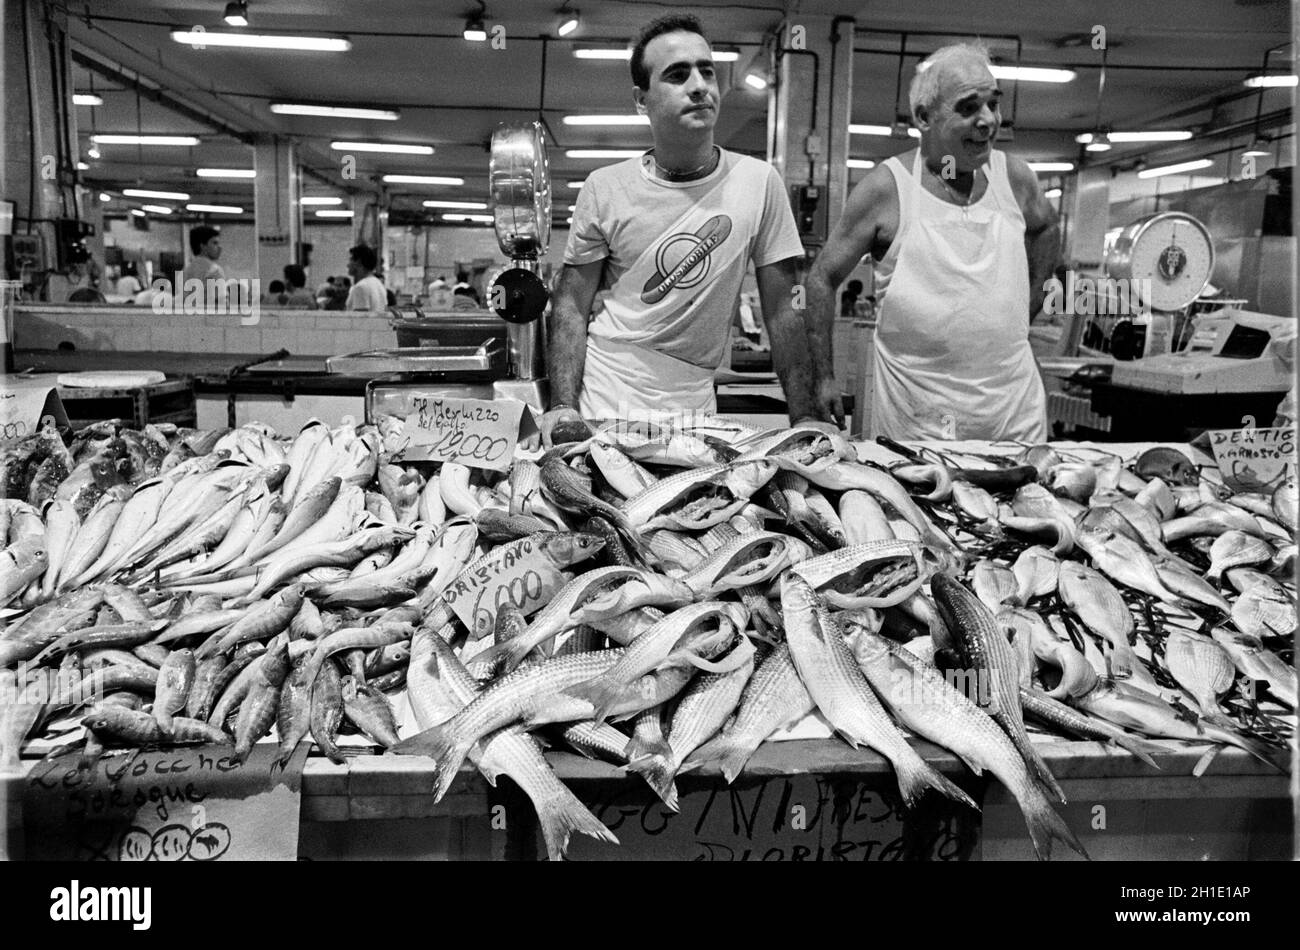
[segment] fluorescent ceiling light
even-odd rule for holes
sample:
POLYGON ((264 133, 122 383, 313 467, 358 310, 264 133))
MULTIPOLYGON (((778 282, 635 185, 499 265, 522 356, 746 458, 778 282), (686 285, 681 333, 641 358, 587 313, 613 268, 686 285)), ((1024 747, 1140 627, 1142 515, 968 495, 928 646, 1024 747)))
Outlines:
POLYGON ((83 161, 78 161, 76 165, 77 170, 81 171, 85 171, 90 169, 90 165, 83 161))
POLYGON ((644 153, 645 149, 570 149, 565 152, 566 157, 574 159, 621 159, 639 157, 644 153))
POLYGON ((243 213, 244 209, 238 206, 217 205, 203 204, 187 204, 186 209, 193 212, 224 213, 236 214, 243 213))
POLYGON ((98 159, 101 157, 101 153, 96 145, 92 144, 87 150, 87 156, 92 159, 98 159))
POLYGON ((1059 198, 1062 193, 1062 189, 1058 188, 1052 188, 1044 192, 1044 198, 1051 199, 1059 198))
POLYGON ((451 221, 467 222, 478 223, 493 223, 493 216, 484 214, 451 213, 445 213, 441 215, 442 220, 451 221))
POLYGON ((323 209, 315 212, 315 217, 326 218, 352 218, 355 211, 346 209, 323 209))
POLYGON ((573 221, 573 216, 569 215, 565 220, 565 225, 572 225, 573 221))
POLYGON ((334 196, 308 196, 300 198, 300 204, 313 206, 328 205, 338 205, 342 204, 343 198, 334 196))
POLYGON ((563 117, 563 124, 571 126, 632 126, 637 125, 648 126, 650 122, 648 116, 635 114, 629 115, 569 115, 563 117))
POLYGON ((256 169, 214 168, 197 168, 196 173, 197 177, 208 178, 251 179, 256 177, 256 169))
POLYGON ((755 73, 749 73, 744 76, 744 81, 747 86, 756 90, 765 90, 768 85, 767 79, 755 73))
POLYGON ((855 159, 849 158, 846 163, 848 168, 865 169, 869 169, 875 167, 875 162, 871 160, 855 159))
MULTIPOLYGON (((851 134, 891 137, 895 134, 893 127, 887 125, 869 124, 851 124, 849 128, 851 134)), ((914 138, 920 138, 920 131, 911 127, 907 127, 907 136, 914 138)))
POLYGON ((572 212, 576 211, 576 204, 570 204, 566 206, 568 212, 572 212))
POLYGON ((1077 75, 1073 70, 1035 67, 1025 67, 993 65, 991 70, 995 78, 1031 82, 1058 83, 1064 83, 1072 81, 1077 75))
POLYGON ((145 212, 140 209, 136 209, 132 208, 134 209, 130 209, 130 214, 134 216, 141 217, 145 217, 145 212))
POLYGON ((486 210, 488 206, 486 202, 446 200, 436 199, 434 200, 426 200, 422 202, 423 207, 432 208, 443 208, 469 210, 486 210))
POLYGON ((434 147, 426 145, 414 145, 368 142, 335 141, 331 143, 331 149, 338 151, 353 151, 397 154, 430 155, 434 154, 434 147))
MULTIPOLYGON (((1183 141, 1191 139, 1193 132, 1185 130, 1151 130, 1149 131, 1113 131, 1105 134, 1111 143, 1137 143, 1183 141)), ((1090 131, 1076 135, 1075 141, 1082 144, 1088 144, 1093 143, 1095 136, 1090 131)))
POLYGON ((126 145, 177 146, 195 146, 199 145, 199 139, 193 136, 112 134, 97 134, 90 137, 95 144, 126 145))
POLYGON ((586 181, 567 181, 567 187, 574 190, 580 190, 584 185, 586 181))
POLYGON ((1036 162, 1032 161, 1027 163, 1030 169, 1036 172, 1069 172, 1074 170, 1074 164, 1070 162, 1062 162, 1042 161, 1036 162))
POLYGON ((272 113, 287 115, 367 119, 392 121, 400 118, 400 113, 395 110, 348 106, 333 106, 287 103, 272 103, 269 108, 272 113))
MULTIPOLYGON (((572 51, 575 58, 594 60, 631 60, 631 50, 627 48, 616 49, 604 48, 583 48, 572 51)), ((712 50, 712 57, 715 62, 737 62, 740 56, 740 52, 735 50, 712 50)))
POLYGON ((1090 152, 1103 152, 1111 150, 1112 147, 1108 140, 1103 138, 1089 143, 1085 146, 1085 151, 1090 152))
POLYGON ((458 177, 399 174, 387 174, 382 176, 382 182, 393 184, 418 184, 460 186, 464 184, 464 179, 458 177))
POLYGON ((1272 74, 1252 76, 1245 80, 1245 85, 1250 88, 1268 88, 1291 87, 1297 86, 1298 78, 1295 74, 1272 74))
POLYGON ((154 198, 168 200, 184 201, 189 199, 189 193, 161 191, 141 189, 123 189, 122 194, 128 197, 145 198, 154 198))
POLYGON ((570 11, 561 10, 561 21, 558 27, 557 32, 560 37, 568 36, 577 30, 581 24, 580 13, 577 9, 570 11))
POLYGON ((75 93, 73 97, 74 104, 80 106, 99 106, 103 104, 103 98, 97 94, 75 93))
POLYGON ((1143 179, 1198 170, 1212 166, 1214 161, 1204 158, 1171 165, 1145 169, 1138 172, 1138 177, 1143 179))
POLYGON ((175 30, 170 35, 174 41, 197 48, 216 47, 303 51, 346 52, 351 49, 351 42, 345 38, 312 36, 228 33, 200 30, 175 30))
POLYGON ((106 192, 100 192, 98 196, 101 202, 108 202, 112 200, 112 196, 106 192))
POLYGON ((173 210, 171 207, 166 206, 149 204, 149 205, 142 205, 143 210, 149 212, 162 215, 171 214, 173 210))

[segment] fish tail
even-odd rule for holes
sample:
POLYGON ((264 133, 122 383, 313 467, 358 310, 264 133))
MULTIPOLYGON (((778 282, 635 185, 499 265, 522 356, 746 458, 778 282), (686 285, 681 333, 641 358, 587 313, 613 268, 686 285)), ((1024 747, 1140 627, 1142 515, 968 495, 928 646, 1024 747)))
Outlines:
POLYGON ((1253 739, 1245 737, 1236 731, 1235 726, 1232 730, 1224 729, 1216 729, 1212 728, 1206 731, 1218 740, 1240 748, 1282 774, 1289 774, 1286 768, 1277 765, 1269 755, 1270 747, 1263 743, 1253 739))
POLYGON ((665 759, 671 757, 671 749, 667 742, 663 740, 652 742, 634 735, 628 742, 624 751, 629 763, 654 756, 661 757, 665 759))
POLYGON ((1039 786, 1045 793, 1063 803, 1067 801, 1066 796, 1045 762, 1026 734, 1022 730, 1009 735, 1028 768, 1031 775, 1039 786))
POLYGON ((725 734, 716 737, 698 748, 678 770, 679 775, 708 764, 718 763, 727 783, 731 784, 744 768, 754 751, 753 747, 725 734))
POLYGON ((1068 826, 1043 795, 1037 791, 1036 787, 1030 786, 1030 801, 1021 803, 1022 808, 1036 856, 1042 861, 1050 860, 1053 840, 1060 840, 1086 859, 1090 859, 1082 845, 1068 826))
POLYGON ((921 799, 928 789, 934 789, 949 798, 964 804, 978 812, 980 807, 961 789, 938 772, 918 756, 909 755, 894 763, 900 790, 905 803, 910 807, 921 799))
POLYGON ((1162 751, 1159 746, 1136 737, 1125 734, 1111 735, 1111 741, 1153 768, 1159 769, 1160 767, 1151 754, 1162 751))
POLYGON ((426 756, 434 760, 434 803, 438 802, 446 795, 471 747, 474 743, 474 737, 463 737, 448 723, 444 723, 394 745, 389 750, 401 754, 426 756))
POLYGON ((539 823, 550 861, 562 860, 573 832, 578 832, 611 844, 619 844, 617 837, 566 787, 557 782, 559 786, 554 793, 534 802, 537 809, 539 823))
POLYGON ((654 754, 631 762, 626 766, 627 770, 641 775, 669 809, 674 812, 679 812, 677 789, 674 782, 675 772, 670 758, 661 754, 654 754))
POLYGON ((624 684, 604 674, 564 690, 567 695, 590 702, 594 708, 593 718, 597 725, 602 724, 624 689, 624 684))

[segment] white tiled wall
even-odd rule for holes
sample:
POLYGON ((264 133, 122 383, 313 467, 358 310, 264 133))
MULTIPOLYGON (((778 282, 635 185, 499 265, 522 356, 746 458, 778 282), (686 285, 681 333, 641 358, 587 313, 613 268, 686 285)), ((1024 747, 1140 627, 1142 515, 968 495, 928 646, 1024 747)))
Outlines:
POLYGON ((15 324, 15 345, 17 349, 54 350, 62 343, 71 343, 80 350, 262 354, 282 347, 299 356, 326 356, 396 346, 396 336, 383 317, 298 311, 262 311, 256 324, 244 326, 238 314, 180 315, 156 314, 142 307, 139 312, 78 312, 72 308, 54 313, 19 312, 15 324))

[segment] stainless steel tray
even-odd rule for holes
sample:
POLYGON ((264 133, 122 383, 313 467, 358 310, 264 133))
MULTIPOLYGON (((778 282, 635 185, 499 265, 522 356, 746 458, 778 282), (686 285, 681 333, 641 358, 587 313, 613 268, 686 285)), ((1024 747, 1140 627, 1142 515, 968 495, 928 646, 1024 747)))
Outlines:
POLYGON ((447 372, 505 370, 505 352, 499 340, 494 338, 477 347, 404 347, 374 350, 332 357, 326 360, 327 371, 334 374, 370 376, 395 373, 443 373, 447 372))

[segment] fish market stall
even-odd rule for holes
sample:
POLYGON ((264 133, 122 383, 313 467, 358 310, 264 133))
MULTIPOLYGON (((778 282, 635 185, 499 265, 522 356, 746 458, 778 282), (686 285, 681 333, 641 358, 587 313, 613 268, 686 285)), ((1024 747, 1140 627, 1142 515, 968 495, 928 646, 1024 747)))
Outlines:
POLYGON ((758 430, 723 418, 668 424, 601 423, 560 434, 547 454, 507 441, 504 457, 434 461, 411 420, 383 414, 367 425, 311 423, 292 435, 256 425, 206 431, 106 422, 69 434, 48 426, 4 450, 3 751, 10 839, 24 836, 37 774, 73 774, 164 752, 216 758, 237 775, 295 773, 301 856, 770 860, 1055 857, 1280 858, 1290 854, 1289 778, 1295 727, 1295 485, 1284 477, 1268 492, 1227 488, 1212 457, 1191 446, 949 443, 918 446, 853 443, 809 429, 758 430))

